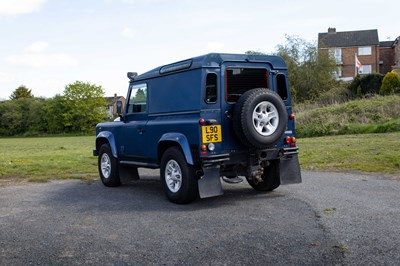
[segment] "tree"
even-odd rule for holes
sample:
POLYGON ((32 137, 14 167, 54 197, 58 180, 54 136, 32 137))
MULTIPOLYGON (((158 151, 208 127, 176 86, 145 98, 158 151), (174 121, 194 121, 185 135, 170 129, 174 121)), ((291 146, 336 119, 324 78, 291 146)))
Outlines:
POLYGON ((384 76, 380 90, 381 94, 386 95, 394 93, 399 93, 400 91, 400 78, 398 74, 394 71, 390 71, 392 72, 389 72, 384 76))
POLYGON ((63 133, 65 132, 64 121, 64 115, 67 111, 67 105, 66 101, 64 97, 60 95, 57 95, 52 98, 47 100, 46 99, 44 110, 45 108, 45 117, 47 128, 47 132, 52 134, 63 133))
POLYGON ((29 89, 25 86, 24 85, 20 85, 17 89, 15 89, 13 93, 10 95, 10 99, 13 100, 19 99, 22 98, 32 98, 34 97, 30 89, 29 89))
POLYGON ((64 91, 64 100, 65 108, 63 116, 64 127, 68 130, 74 132, 82 132, 86 133, 91 132, 94 130, 96 124, 106 119, 107 115, 105 107, 107 105, 102 87, 79 81, 76 81, 75 83, 67 85, 64 91))
POLYGON ((246 51, 245 54, 250 55, 267 55, 263 52, 259 51, 249 50, 250 51, 246 51))
POLYGON ((302 102, 308 100, 315 100, 324 92, 334 88, 337 83, 332 74, 337 70, 336 62, 332 55, 324 51, 319 51, 317 46, 315 43, 309 42, 296 36, 286 36, 286 41, 284 45, 277 45, 277 52, 285 61, 288 67, 289 74, 289 81, 291 86, 292 98, 296 101, 302 102))

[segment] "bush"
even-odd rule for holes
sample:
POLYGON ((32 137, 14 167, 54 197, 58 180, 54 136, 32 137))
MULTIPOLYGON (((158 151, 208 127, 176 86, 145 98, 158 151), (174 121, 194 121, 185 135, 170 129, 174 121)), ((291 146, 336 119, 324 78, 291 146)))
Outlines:
POLYGON ((348 90, 354 95, 358 95, 358 89, 360 85, 360 77, 361 79, 360 75, 357 75, 353 80, 348 87, 348 90))
POLYGON ((379 94, 380 92, 382 82, 383 78, 383 75, 376 73, 372 73, 374 74, 370 74, 363 76, 361 76, 357 75, 353 81, 350 84, 348 88, 354 95, 363 96, 369 94, 379 94))
POLYGON ((390 72, 389 72, 384 76, 380 90, 381 94, 386 95, 387 95, 400 92, 400 78, 398 74, 396 72, 392 71, 390 72))

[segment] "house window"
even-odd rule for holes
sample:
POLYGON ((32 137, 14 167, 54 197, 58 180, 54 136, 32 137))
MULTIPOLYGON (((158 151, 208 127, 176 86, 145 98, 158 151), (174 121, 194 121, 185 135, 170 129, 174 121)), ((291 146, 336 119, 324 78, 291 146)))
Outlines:
POLYGON ((358 55, 362 56, 365 55, 371 55, 371 47, 369 46, 367 47, 359 47, 358 50, 358 55))
POLYGON ((372 73, 372 66, 370 65, 363 65, 361 69, 359 69, 359 74, 368 74, 372 73))
POLYGON ((343 68, 340 67, 336 68, 336 70, 332 72, 332 76, 337 79, 341 78, 342 76, 342 69, 343 68))
POLYGON ((336 63, 341 64, 342 62, 342 49, 340 48, 333 48, 328 50, 330 51, 330 52, 334 57, 336 61, 336 63))

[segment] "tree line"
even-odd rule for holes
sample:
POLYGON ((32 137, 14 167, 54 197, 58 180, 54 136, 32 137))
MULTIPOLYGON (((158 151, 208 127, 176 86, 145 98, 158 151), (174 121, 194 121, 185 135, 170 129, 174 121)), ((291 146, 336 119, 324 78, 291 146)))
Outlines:
POLYGON ((78 133, 85 134, 92 133, 96 124, 107 119, 107 112, 105 107, 107 103, 104 97, 104 92, 103 87, 79 81, 66 86, 63 94, 48 98, 34 97, 30 89, 23 85, 19 86, 11 95, 9 100, 0 102, 0 136, 16 136, 21 135, 30 136, 50 134, 59 134, 78 133))

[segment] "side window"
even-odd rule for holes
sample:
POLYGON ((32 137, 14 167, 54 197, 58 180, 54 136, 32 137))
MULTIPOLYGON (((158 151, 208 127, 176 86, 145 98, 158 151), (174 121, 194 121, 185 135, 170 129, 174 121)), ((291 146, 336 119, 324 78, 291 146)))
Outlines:
POLYGON ((146 108, 147 90, 147 85, 145 84, 140 84, 136 85, 133 85, 131 88, 129 100, 128 105, 128 113, 141 113, 146 112, 146 108))
POLYGON ((281 100, 287 100, 288 96, 286 80, 286 78, 284 74, 278 74, 276 78, 277 80, 277 88, 279 96, 283 99, 281 100))
POLYGON ((217 75, 214 73, 208 73, 206 77, 205 96, 205 102, 209 104, 218 102, 217 101, 217 75))

